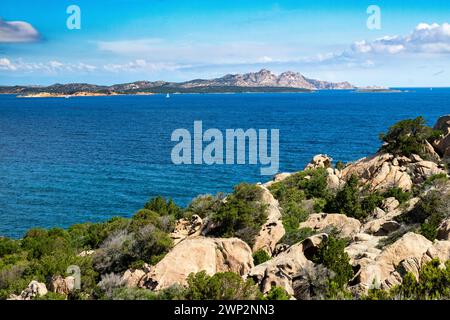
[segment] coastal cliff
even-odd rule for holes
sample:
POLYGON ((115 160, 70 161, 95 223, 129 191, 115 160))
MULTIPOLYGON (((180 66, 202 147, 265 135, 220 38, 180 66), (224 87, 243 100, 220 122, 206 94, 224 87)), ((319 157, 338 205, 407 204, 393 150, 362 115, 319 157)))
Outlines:
MULTIPOLYGON (((426 126, 422 118, 401 121, 381 135, 382 145, 376 154, 347 164, 335 162, 328 155, 317 155, 301 172, 277 174, 273 180, 262 184, 239 184, 231 194, 200 195, 185 208, 180 208, 170 200, 159 197, 152 199, 130 219, 118 217, 103 223, 86 223, 75 225, 67 229, 31 229, 20 241, 0 237, 0 298, 9 299, 280 299, 450 299, 450 185, 448 165, 450 161, 450 116, 442 116, 433 128, 426 126), (75 267, 79 268, 80 274, 68 272, 75 267)), ((262 81, 275 81, 269 76, 262 81)))

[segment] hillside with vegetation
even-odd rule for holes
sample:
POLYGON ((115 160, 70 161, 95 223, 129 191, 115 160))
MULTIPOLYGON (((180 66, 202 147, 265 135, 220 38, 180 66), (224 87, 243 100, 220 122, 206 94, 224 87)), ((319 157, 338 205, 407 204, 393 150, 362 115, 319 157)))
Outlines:
POLYGON ((133 300, 186 299, 190 300, 225 299, 233 300, 248 299, 299 299, 306 300, 329 299, 450 299, 450 186, 448 165, 450 161, 450 116, 443 116, 432 129, 421 117, 399 122, 380 135, 382 145, 376 154, 351 163, 333 162, 328 155, 316 155, 303 171, 292 173, 280 173, 270 182, 254 185, 243 183, 236 186, 231 194, 200 195, 183 209, 171 200, 160 197, 150 199, 131 219, 118 217, 102 223, 82 223, 63 229, 31 229, 19 240, 0 238, 0 298, 20 300, 85 300, 92 299, 133 300))

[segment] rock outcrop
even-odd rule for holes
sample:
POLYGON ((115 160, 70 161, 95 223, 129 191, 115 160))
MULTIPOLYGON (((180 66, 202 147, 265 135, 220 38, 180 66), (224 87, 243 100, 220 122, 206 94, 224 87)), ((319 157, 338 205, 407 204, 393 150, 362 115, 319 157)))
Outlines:
POLYGON ((263 190, 262 197, 261 201, 267 205, 267 209, 268 217, 267 222, 262 226, 260 231, 255 238, 253 248, 252 247, 253 252, 260 250, 264 250, 271 256, 277 244, 285 234, 285 230, 282 221, 282 214, 281 214, 278 202, 273 196, 267 188, 263 186, 258 186, 263 190))
POLYGON ((300 243, 294 245, 289 248, 270 260, 257 266, 250 270, 248 276, 253 279, 258 283, 263 293, 268 293, 273 286, 278 286, 284 288, 292 296, 294 292, 292 285, 292 281, 297 274, 301 272, 305 267, 314 268, 314 264, 307 257, 312 257, 319 245, 327 236, 326 234, 320 234, 306 239, 300 243))
POLYGON ((338 232, 341 237, 345 238, 350 237, 359 232, 361 227, 361 224, 359 220, 349 217, 343 214, 336 214, 318 213, 309 215, 308 219, 300 224, 300 228, 310 228, 319 232, 329 230, 332 228, 338 232))
POLYGON ((145 270, 135 269, 136 270, 129 269, 122 275, 121 282, 125 287, 130 288, 138 287, 139 284, 142 279, 146 274, 145 270))
POLYGON ((354 174, 358 176, 364 184, 368 185, 372 191, 376 190, 385 191, 393 187, 397 187, 407 191, 411 190, 414 184, 421 183, 430 176, 447 172, 438 164, 431 161, 424 161, 421 157, 414 155, 409 158, 402 156, 395 157, 391 154, 383 153, 361 159, 345 167, 342 171, 342 178, 347 179, 354 174))
POLYGON ((355 259, 360 269, 357 274, 354 281, 357 283, 355 291, 366 292, 371 286, 380 287, 387 289, 401 281, 396 269, 403 260, 416 258, 420 262, 423 256, 432 245, 432 242, 418 234, 410 232, 404 235, 398 240, 392 244, 387 246, 375 257, 366 258, 362 257, 358 260, 355 259))
POLYGON ((45 296, 48 292, 46 285, 35 280, 34 280, 29 283, 29 284, 27 288, 22 291, 20 295, 12 295, 7 299, 12 300, 31 300, 36 297, 43 296, 45 296))
POLYGON ((332 158, 327 155, 321 154, 317 155, 315 155, 311 161, 305 168, 305 170, 312 169, 324 168, 328 168, 331 167, 332 162, 332 158))
POLYGON ((201 234, 203 226, 203 220, 198 215, 194 215, 189 219, 184 218, 177 221, 174 230, 169 236, 173 239, 174 245, 175 245, 188 237, 198 236, 201 234))
POLYGON ((179 284, 184 285, 189 274, 204 271, 208 274, 212 275, 218 272, 234 272, 242 276, 246 275, 254 265, 253 264, 252 252, 249 246, 241 240, 236 238, 218 238, 195 237, 185 239, 177 245, 157 264, 140 280, 139 286, 155 290, 159 290, 167 288, 175 284, 179 284))
POLYGON ((65 278, 61 276, 53 276, 49 285, 49 290, 52 292, 64 295, 67 295, 75 289, 75 279, 73 276, 69 276, 65 278))

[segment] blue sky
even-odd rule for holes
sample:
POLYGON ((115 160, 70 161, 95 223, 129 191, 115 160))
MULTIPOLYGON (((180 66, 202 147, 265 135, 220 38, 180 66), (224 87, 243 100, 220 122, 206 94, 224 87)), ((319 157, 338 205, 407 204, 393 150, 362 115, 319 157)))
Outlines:
POLYGON ((57 82, 83 82, 109 84, 141 80, 156 80, 179 81, 220 76, 229 73, 242 73, 266 68, 278 73, 288 70, 300 72, 310 78, 333 81, 349 81, 357 85, 414 86, 450 86, 450 0, 408 1, 349 0, 320 1, 212 0, 206 1, 148 0, 70 1, 60 0, 20 1, 2 0, 0 11, 0 84, 49 84, 57 82), (81 30, 69 30, 66 26, 67 15, 66 8, 70 5, 78 5, 81 10, 81 30), (381 29, 368 29, 366 23, 369 16, 366 11, 370 5, 377 5, 381 11, 381 29))

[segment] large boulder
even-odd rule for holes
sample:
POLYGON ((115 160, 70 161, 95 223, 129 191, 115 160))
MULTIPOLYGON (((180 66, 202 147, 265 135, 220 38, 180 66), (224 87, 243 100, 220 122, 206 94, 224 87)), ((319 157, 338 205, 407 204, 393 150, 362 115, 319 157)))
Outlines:
POLYGON ((223 238, 191 237, 182 241, 177 245, 157 264, 140 280, 139 286, 155 290, 160 290, 170 287, 175 284, 185 285, 187 277, 192 273, 197 273, 203 271, 210 275, 220 272, 234 272, 243 276, 254 266, 251 249, 246 243, 239 239, 235 238, 223 238))
POLYGON ((305 167, 305 170, 312 169, 324 168, 328 168, 331 167, 332 162, 332 158, 327 155, 321 154, 314 156, 310 163, 305 167))
POLYGON ((34 280, 29 283, 29 284, 27 288, 22 291, 20 295, 12 295, 7 299, 12 300, 31 300, 36 297, 43 296, 45 296, 48 292, 46 285, 35 280, 34 280))
POLYGON ((355 281, 359 287, 359 291, 367 291, 370 287, 375 286, 389 287, 399 281, 396 269, 401 263, 402 261, 413 258, 414 258, 421 262, 423 256, 432 245, 432 242, 421 235, 410 232, 404 235, 397 241, 385 247, 382 252, 373 259, 372 258, 360 259, 358 263, 360 269, 355 277, 355 281))
POLYGON ((345 167, 342 171, 342 175, 344 179, 348 179, 351 175, 355 174, 366 184, 373 190, 381 190, 383 191, 395 186, 407 190, 412 190, 413 182, 410 176, 407 172, 406 164, 410 162, 410 159, 404 157, 400 158, 396 158, 390 154, 384 153, 361 159, 345 167))
POLYGON ((361 224, 359 220, 349 217, 343 214, 337 214, 317 213, 309 215, 308 219, 300 224, 300 228, 310 228, 317 231, 325 231, 331 228, 336 229, 339 233, 341 237, 350 237, 358 233, 361 227, 361 224))
POLYGON ((61 276, 53 276, 50 282, 49 286, 49 290, 52 292, 64 295, 67 295, 75 289, 75 278, 72 276, 65 277, 65 278, 61 276))
POLYGON ((443 264, 448 260, 450 260, 450 241, 435 241, 431 247, 425 253, 422 258, 422 263, 425 263, 430 261, 433 259, 439 259, 442 264, 443 264))
POLYGON ((326 234, 319 234, 306 239, 300 243, 294 245, 289 248, 270 260, 257 266, 250 270, 248 276, 255 280, 259 285, 263 293, 268 293, 273 286, 278 286, 283 288, 291 295, 295 294, 292 285, 292 281, 305 267, 313 268, 314 264, 307 257, 311 258, 317 249, 319 245, 327 236, 326 234))
POLYGON ((282 221, 282 215, 279 206, 278 202, 273 196, 267 188, 263 186, 258 186, 263 190, 262 195, 262 202, 267 205, 268 215, 267 221, 261 228, 258 234, 255 238, 254 244, 252 249, 254 253, 259 250, 264 250, 271 256, 277 244, 285 234, 285 230, 282 221))
POLYGON ((131 288, 138 287, 139 284, 141 280, 146 274, 147 273, 143 270, 138 269, 132 270, 134 269, 129 269, 122 275, 121 282, 125 287, 131 288))

